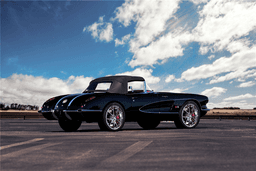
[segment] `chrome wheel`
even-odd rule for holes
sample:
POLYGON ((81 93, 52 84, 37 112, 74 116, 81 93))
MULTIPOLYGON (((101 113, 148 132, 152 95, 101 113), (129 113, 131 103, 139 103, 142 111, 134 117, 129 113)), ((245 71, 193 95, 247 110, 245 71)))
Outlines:
POLYGON ((113 130, 117 130, 122 126, 123 122, 123 112, 121 108, 120 107, 116 105, 113 105, 111 106, 107 109, 106 116, 105 115, 107 126, 113 130))
POLYGON ((174 121, 175 124, 177 128, 193 128, 197 126, 200 120, 200 111, 198 105, 194 102, 192 101, 188 101, 182 106, 179 112, 179 117, 177 117, 174 121))
POLYGON ((197 124, 199 116, 199 113, 198 108, 195 104, 191 103, 186 104, 182 110, 182 120, 183 124, 184 124, 188 127, 193 127, 197 124))
POLYGON ((115 131, 119 130, 123 127, 125 120, 125 114, 124 110, 120 104, 116 103, 110 103, 105 109, 103 113, 103 117, 102 120, 98 121, 100 122, 98 123, 102 131, 103 130, 108 130, 115 131))

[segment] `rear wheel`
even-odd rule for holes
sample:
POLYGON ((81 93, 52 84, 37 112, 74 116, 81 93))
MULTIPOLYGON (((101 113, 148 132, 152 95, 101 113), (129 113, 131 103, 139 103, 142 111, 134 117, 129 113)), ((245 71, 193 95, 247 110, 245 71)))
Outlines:
POLYGON ((103 116, 102 117, 99 121, 98 124, 101 130, 105 130, 116 131, 120 130, 124 126, 125 120, 125 112, 122 106, 118 103, 112 103, 108 105, 103 112, 103 116))
POLYGON ((156 119, 152 117, 153 118, 149 117, 151 118, 144 119, 140 119, 136 122, 144 129, 153 129, 157 127, 160 123, 160 120, 156 119))
POLYGON ((81 125, 82 121, 78 121, 68 120, 67 120, 62 119, 58 120, 60 126, 64 131, 69 132, 76 131, 81 125))
POLYGON ((188 101, 182 106, 179 112, 179 117, 174 120, 174 122, 177 128, 193 128, 197 126, 200 120, 200 111, 198 106, 195 102, 191 101, 188 101))

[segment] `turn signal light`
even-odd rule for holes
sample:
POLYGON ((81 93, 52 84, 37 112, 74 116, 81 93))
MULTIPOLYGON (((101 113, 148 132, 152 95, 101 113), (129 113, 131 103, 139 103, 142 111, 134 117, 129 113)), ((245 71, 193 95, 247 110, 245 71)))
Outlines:
POLYGON ((49 99, 48 98, 47 102, 54 100, 55 98, 54 97, 49 99))

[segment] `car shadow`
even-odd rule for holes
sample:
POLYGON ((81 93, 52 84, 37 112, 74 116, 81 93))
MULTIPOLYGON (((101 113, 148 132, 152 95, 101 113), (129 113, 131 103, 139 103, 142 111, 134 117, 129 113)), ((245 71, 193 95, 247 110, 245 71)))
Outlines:
MULTIPOLYGON (((142 131, 157 130, 163 130, 178 129, 174 127, 158 127, 160 128, 151 129, 135 128, 127 128, 119 130, 118 132, 127 131, 142 131)), ((81 129, 73 132, 115 132, 113 131, 109 131, 105 130, 107 131, 100 130, 99 128, 97 129, 81 129)), ((61 130, 59 131, 48 131, 51 132, 66 132, 61 130)))

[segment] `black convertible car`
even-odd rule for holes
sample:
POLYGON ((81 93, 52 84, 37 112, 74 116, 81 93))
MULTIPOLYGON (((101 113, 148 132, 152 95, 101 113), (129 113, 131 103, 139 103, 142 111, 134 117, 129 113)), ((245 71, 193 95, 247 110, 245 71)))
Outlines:
POLYGON ((204 116, 209 110, 206 106, 208 99, 206 96, 193 94, 158 92, 153 92, 147 85, 144 78, 136 76, 109 76, 92 80, 87 88, 84 92, 79 94, 63 95, 51 98, 44 103, 41 110, 39 111, 47 120, 58 120, 60 127, 65 131, 76 131, 81 125, 82 121, 91 122, 97 122, 101 130, 107 130, 116 131, 121 129, 126 121, 136 121, 143 129, 153 129, 157 127, 161 121, 174 121, 177 128, 192 128, 196 127, 200 120, 200 117, 204 116))

